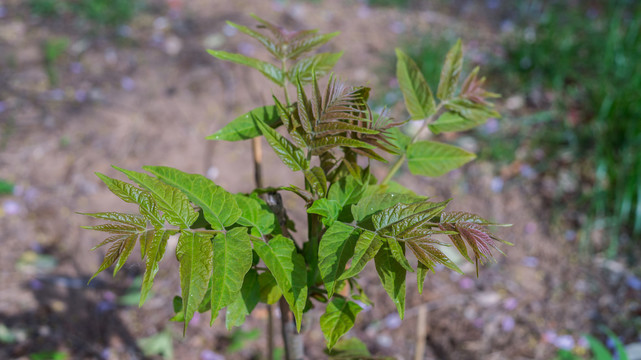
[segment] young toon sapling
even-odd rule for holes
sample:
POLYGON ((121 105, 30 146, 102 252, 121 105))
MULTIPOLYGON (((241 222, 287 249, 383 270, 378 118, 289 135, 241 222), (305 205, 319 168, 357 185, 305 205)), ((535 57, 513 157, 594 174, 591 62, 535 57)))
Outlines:
POLYGON ((499 116, 488 99, 498 96, 483 89, 484 80, 476 67, 458 87, 462 71, 462 46, 459 40, 447 54, 435 98, 415 62, 397 48, 397 76, 409 117, 406 122, 392 122, 385 112, 375 115, 367 103, 371 89, 363 86, 351 87, 331 76, 323 87, 318 79, 330 71, 343 52, 309 54, 339 33, 320 34, 315 30, 289 32, 254 15, 259 30, 228 22, 233 27, 259 41, 275 59, 274 63, 233 53, 209 50, 214 57, 254 68, 283 89, 282 97, 273 96, 273 104, 250 110, 207 138, 220 141, 239 141, 262 136, 287 168, 304 178, 305 188, 289 185, 273 188, 256 188, 253 192, 232 194, 204 176, 162 166, 144 166, 145 173, 114 167, 127 176, 131 183, 98 174, 112 192, 126 202, 137 204, 140 212, 133 214, 111 212, 84 214, 110 222, 85 228, 107 232, 111 236, 95 247, 110 246, 96 274, 112 266, 115 276, 139 242, 145 268, 139 305, 147 300, 170 236, 179 236, 175 254, 179 262, 181 296, 175 299, 176 318, 187 326, 195 312, 211 311, 211 324, 226 307, 226 327, 240 326, 260 301, 271 305, 281 300, 281 310, 294 314, 289 335, 285 332, 288 359, 302 357, 302 340, 295 340, 305 312, 316 307, 326 308, 319 321, 329 349, 353 326, 361 307, 359 303, 371 303, 358 282, 358 275, 372 259, 382 285, 403 319, 405 310, 406 272, 417 272, 417 287, 421 293, 426 275, 440 264, 460 273, 458 266, 441 250, 447 238, 467 261, 477 264, 490 260, 500 241, 487 227, 495 224, 473 213, 445 211, 450 200, 434 201, 411 191, 391 180, 405 162, 413 175, 438 177, 472 160, 476 155, 453 145, 418 138, 427 127, 432 133, 465 131, 485 123, 488 118, 499 116), (295 242, 287 211, 306 211, 308 234, 306 241, 295 242), (285 209, 279 197, 281 192, 292 192, 304 200, 305 209, 285 209), (397 157, 381 182, 371 172, 371 162, 386 163, 389 157, 397 157), (422 127, 410 137, 398 128, 409 121, 422 121, 422 127), (293 100, 288 93, 290 83, 297 90, 293 100), (409 252, 418 260, 414 268, 408 259, 409 252))

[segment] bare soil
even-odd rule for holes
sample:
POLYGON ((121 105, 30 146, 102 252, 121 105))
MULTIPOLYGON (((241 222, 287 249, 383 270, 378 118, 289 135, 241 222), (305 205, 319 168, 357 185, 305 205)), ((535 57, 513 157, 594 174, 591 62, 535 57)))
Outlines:
MULTIPOLYGON (((212 45, 230 51, 242 51, 267 58, 262 49, 241 34, 232 35, 224 20, 252 25, 251 12, 292 28, 318 28, 325 33, 339 29, 342 33, 327 49, 346 51, 335 73, 353 83, 368 82, 375 92, 392 78, 381 72, 394 47, 425 32, 476 28, 462 35, 469 41, 491 48, 491 26, 470 15, 454 18, 429 8, 405 12, 392 9, 369 8, 359 2, 328 0, 322 2, 224 1, 185 0, 177 16, 168 16, 163 3, 136 17, 124 38, 107 32, 89 33, 71 21, 38 19, 30 16, 23 1, 4 1, 6 14, 0 20, 0 99, 5 109, 0 114, 0 177, 18 185, 14 195, 0 198, 0 287, 0 323, 19 335, 17 341, 0 344, 0 359, 25 359, 35 351, 62 350, 75 359, 145 359, 136 340, 169 329, 173 335, 176 359, 212 359, 212 351, 229 359, 264 358, 264 336, 234 354, 225 354, 230 338, 222 316, 210 329, 207 313, 194 321, 183 339, 180 324, 170 323, 172 298, 180 292, 176 261, 169 248, 154 285, 154 297, 143 307, 119 305, 117 301, 144 267, 134 257, 115 279, 104 272, 87 287, 86 282, 100 264, 105 250, 90 251, 101 239, 100 234, 79 229, 92 221, 74 212, 133 210, 110 193, 93 172, 119 177, 111 165, 137 170, 143 165, 165 165, 209 175, 215 182, 233 192, 249 192, 253 186, 250 143, 211 142, 203 139, 234 117, 269 101, 274 87, 255 73, 211 58, 203 49, 212 45), (49 86, 42 60, 42 43, 52 35, 70 37, 72 46, 56 65, 62 80, 55 91, 49 86)), ((635 332, 629 320, 641 316, 639 291, 625 284, 630 272, 617 261, 579 258, 576 241, 568 241, 564 230, 550 225, 549 211, 540 203, 525 177, 508 179, 501 190, 491 189, 498 172, 491 164, 477 162, 439 179, 418 178, 402 173, 397 180, 419 193, 442 199, 454 197, 453 209, 465 209, 514 226, 498 230, 500 236, 514 243, 496 263, 483 266, 478 279, 472 266, 464 266, 464 277, 444 270, 428 277, 423 295, 417 294, 413 273, 408 278, 407 318, 400 325, 394 307, 383 290, 372 267, 363 274, 364 287, 377 306, 362 312, 351 334, 364 340, 374 355, 391 355, 403 360, 415 358, 418 308, 427 305, 426 359, 551 359, 557 350, 559 335, 570 335, 573 340, 605 323, 630 341, 635 332)), ((308 358, 323 358, 324 339, 317 324, 323 309, 314 309, 309 315, 311 325, 306 333, 308 358)), ((290 184, 292 175, 264 145, 266 185, 290 184)), ((266 309, 260 305, 242 329, 266 328, 266 309)), ((304 215, 293 210, 303 205, 292 198, 284 199, 292 217, 304 229, 304 215)), ((384 177, 385 167, 377 164, 374 174, 384 177)))

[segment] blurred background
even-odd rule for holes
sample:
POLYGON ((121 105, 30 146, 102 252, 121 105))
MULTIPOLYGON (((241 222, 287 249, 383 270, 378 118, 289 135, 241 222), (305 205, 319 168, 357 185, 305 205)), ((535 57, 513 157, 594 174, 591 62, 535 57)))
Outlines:
MULTIPOLYGON (((234 192, 253 189, 250 143, 215 143, 203 139, 239 114, 269 102, 274 88, 257 74, 210 57, 204 49, 220 49, 268 59, 268 54, 256 43, 224 23, 228 20, 254 27, 250 12, 291 29, 319 28, 321 32, 342 31, 326 48, 346 51, 334 71, 350 83, 371 85, 373 107, 390 106, 393 116, 403 120, 402 97, 395 79, 394 47, 401 47, 414 58, 435 88, 446 51, 459 37, 464 40, 465 73, 478 64, 488 79, 488 90, 503 94, 496 107, 503 116, 467 133, 438 135, 480 155, 478 161, 438 179, 410 177, 405 169, 397 179, 418 193, 440 199, 455 197, 453 208, 470 210, 513 227, 500 230, 498 235, 514 243, 496 263, 484 266, 477 279, 473 267, 463 267, 465 276, 441 270, 428 278, 422 297, 409 285, 407 318, 401 322, 372 268, 367 268, 362 281, 377 305, 362 312, 351 334, 365 341, 373 355, 415 359, 418 308, 428 307, 425 359, 602 359, 623 358, 623 343, 629 359, 641 359, 641 78, 641 2, 633 0, 594 1, 410 0, 258 0, 0 0, 0 359, 265 359, 266 308, 259 306, 243 327, 227 332, 221 318, 210 329, 208 315, 195 317, 184 338, 179 324, 166 321, 173 315, 171 300, 180 291, 176 262, 169 249, 153 287, 154 295, 140 310, 137 306, 142 263, 132 258, 115 279, 105 272, 86 285, 100 263, 105 250, 90 251, 101 235, 79 229, 90 221, 75 213, 132 209, 108 192, 93 172, 117 176, 110 164, 138 170, 143 165, 166 165, 205 175, 234 192)), ((309 313, 314 325, 306 331, 309 359, 323 358, 324 341, 317 323, 321 310, 309 313)), ((266 185, 288 184, 288 173, 266 149, 266 185)), ((286 207, 301 205, 286 199, 286 207)), ((277 357, 283 351, 277 338, 277 357)))

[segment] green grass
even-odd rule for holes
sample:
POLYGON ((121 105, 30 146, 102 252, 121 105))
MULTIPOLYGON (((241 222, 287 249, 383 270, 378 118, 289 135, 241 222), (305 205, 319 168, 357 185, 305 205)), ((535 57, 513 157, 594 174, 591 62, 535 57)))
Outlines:
POLYGON ((144 0, 29 0, 28 5, 30 12, 34 15, 45 18, 58 18, 68 13, 83 19, 97 25, 111 27, 115 27, 126 24, 133 18, 144 5, 144 0))
POLYGON ((409 7, 410 3, 412 3, 412 0, 368 0, 368 4, 372 6, 394 7, 401 8, 405 8, 409 7))
POLYGON ((619 0, 604 3, 599 7, 590 8, 584 3, 574 7, 555 2, 544 7, 540 1, 534 1, 522 6, 521 31, 506 43, 507 56, 505 61, 497 64, 494 74, 503 77, 509 88, 505 93, 536 89, 553 90, 556 97, 556 109, 565 113, 559 120, 537 129, 531 137, 544 142, 551 155, 571 151, 575 160, 585 162, 591 171, 580 180, 592 183, 592 191, 583 195, 581 200, 589 207, 590 222, 603 222, 610 237, 609 255, 614 255, 620 248, 620 235, 637 236, 641 234, 641 120, 641 17, 641 2, 619 0), (571 111, 578 121, 568 121, 571 111))
POLYGON ((43 47, 45 69, 51 86, 56 87, 59 82, 59 72, 57 68, 57 64, 61 56, 64 54, 68 47, 70 42, 69 38, 65 37, 53 37, 46 40, 43 47))

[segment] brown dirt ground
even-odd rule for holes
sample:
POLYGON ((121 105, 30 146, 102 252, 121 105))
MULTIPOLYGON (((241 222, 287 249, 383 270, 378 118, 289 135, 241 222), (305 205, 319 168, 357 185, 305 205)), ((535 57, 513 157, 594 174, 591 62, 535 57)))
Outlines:
MULTIPOLYGON (((221 36, 225 19, 252 25, 251 12, 295 28, 307 27, 343 32, 328 48, 346 50, 335 72, 352 83, 368 82, 375 90, 388 79, 379 76, 383 57, 402 39, 430 31, 440 31, 452 19, 431 10, 406 12, 367 8, 354 1, 293 2, 284 7, 270 1, 197 1, 185 2, 181 17, 160 32, 181 42, 181 51, 171 56, 150 41, 157 15, 141 14, 132 24, 131 44, 116 46, 106 36, 78 36, 63 23, 41 21, 28 17, 19 1, 5 1, 9 15, 0 21, 0 51, 19 60, 15 68, 0 71, 0 96, 9 109, 0 115, 3 132, 0 154, 0 177, 15 182, 21 189, 16 195, 0 199, 18 204, 18 213, 0 215, 0 324, 26 331, 26 339, 14 345, 0 344, 0 358, 25 358, 31 351, 60 349, 69 352, 74 359, 128 359, 142 358, 134 339, 150 336, 168 327, 174 335, 176 359, 197 359, 206 348, 222 354, 230 339, 220 318, 212 329, 204 315, 182 338, 179 324, 166 322, 172 315, 171 300, 179 291, 175 259, 168 252, 154 286, 155 297, 140 309, 128 305, 104 309, 105 301, 123 294, 134 276, 143 270, 140 261, 131 261, 115 279, 103 273, 87 288, 84 283, 100 263, 103 251, 89 252, 101 239, 100 234, 82 230, 78 226, 91 222, 75 211, 134 210, 109 193, 93 172, 119 176, 111 164, 135 170, 146 164, 173 166, 189 172, 217 174, 214 181, 233 192, 252 190, 253 182, 249 143, 213 143, 203 139, 235 116, 269 99, 274 87, 252 72, 215 60, 205 53, 203 42, 213 33, 225 40, 220 48, 232 51, 247 45, 249 40, 241 35, 221 36), (81 75, 62 69, 62 102, 46 98, 47 80, 41 61, 40 45, 51 33, 69 36, 74 44, 84 41, 88 48, 79 55, 62 59, 65 66, 78 60, 85 68, 81 75), (37 254, 51 255, 58 261, 52 269, 35 270, 18 266, 37 254), (92 101, 74 101, 74 89, 94 90, 92 101), (133 80, 134 88, 128 92, 120 84, 124 76, 133 80), (400 23, 406 29, 401 35, 390 31, 400 23)), ((473 267, 465 267, 465 277, 441 270, 428 278, 423 295, 417 294, 413 275, 408 276, 407 320, 397 327, 394 307, 380 286, 372 267, 362 276, 367 292, 378 304, 360 316, 352 333, 367 342, 373 354, 413 359, 419 306, 429 307, 426 359, 550 359, 557 350, 546 339, 546 331, 578 336, 603 323, 616 327, 624 317, 639 311, 639 296, 622 285, 626 270, 613 261, 580 260, 575 245, 565 239, 561 229, 551 228, 545 209, 528 190, 527 180, 511 180, 499 194, 490 191, 490 182, 495 175, 491 164, 477 163, 439 179, 415 178, 403 173, 397 180, 419 193, 442 199, 454 197, 453 208, 472 211, 514 226, 499 230, 500 236, 514 243, 496 263, 483 267, 477 280, 473 267)), ((265 185, 289 184, 291 173, 265 148, 265 185)), ((309 313, 314 325, 306 332, 309 359, 322 358, 323 339, 317 324, 320 309, 309 313)), ((225 358, 260 358, 264 338, 225 358)), ((243 328, 264 327, 266 320, 265 308, 259 307, 243 328)), ((481 26, 466 38, 485 41, 489 30, 481 26)), ((286 206, 292 210, 301 203, 286 197, 286 206)), ((376 165, 375 174, 383 177, 385 167, 376 165)), ((290 215, 301 223, 302 216, 290 211, 290 215)), ((621 335, 631 336, 626 328, 619 328, 621 335)), ((459 18, 453 27, 462 26, 459 18)))

